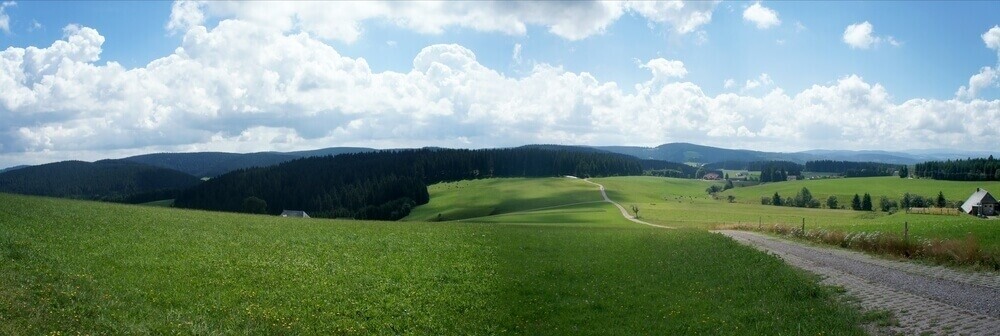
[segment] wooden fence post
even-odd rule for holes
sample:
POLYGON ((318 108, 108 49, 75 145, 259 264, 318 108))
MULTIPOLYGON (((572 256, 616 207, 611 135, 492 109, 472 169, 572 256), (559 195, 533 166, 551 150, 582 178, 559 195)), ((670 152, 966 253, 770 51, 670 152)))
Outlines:
POLYGON ((805 219, 803 216, 802 221, 802 228, 801 233, 804 237, 805 235, 805 219))
POLYGON ((904 222, 904 241, 908 243, 908 221, 906 222, 904 222))

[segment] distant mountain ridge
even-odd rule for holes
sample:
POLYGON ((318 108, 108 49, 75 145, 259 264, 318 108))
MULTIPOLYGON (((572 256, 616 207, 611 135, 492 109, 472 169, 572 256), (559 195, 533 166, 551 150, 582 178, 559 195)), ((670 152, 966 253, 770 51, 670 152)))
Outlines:
MULTIPOLYGON (((669 143, 654 147, 628 146, 592 146, 541 144, 534 144, 519 146, 523 148, 531 148, 588 152, 612 152, 636 157, 641 159, 704 164, 728 161, 741 161, 745 162, 778 160, 795 162, 801 164, 814 160, 828 160, 901 164, 910 165, 935 160, 951 160, 993 156, 1000 157, 1000 152, 972 151, 941 149, 914 150, 906 152, 873 150, 812 150, 797 152, 769 152, 740 149, 730 149, 686 143, 669 143)), ((229 153, 225 152, 166 153, 145 154, 119 159, 183 172, 198 177, 215 177, 239 169, 270 166, 301 158, 389 150, 360 147, 331 147, 322 149, 286 152, 229 153)), ((1 173, 29 167, 21 165, 2 169, 1 173)), ((444 149, 424 147, 428 149, 444 149)))
POLYGON ((174 170, 121 160, 102 160, 97 162, 66 161, 27 167, 0 173, 0 192, 45 196, 91 199, 120 200, 133 194, 170 189, 185 189, 200 183, 199 178, 174 170))
POLYGON ((703 164, 726 161, 760 161, 777 160, 790 161, 803 164, 807 161, 818 160, 829 160, 886 163, 895 164, 914 164, 932 160, 949 160, 980 157, 985 157, 998 154, 984 151, 941 150, 918 150, 911 153, 903 152, 868 150, 813 150, 797 152, 768 152, 738 149, 729 149, 685 143, 671 143, 653 147, 623 146, 594 146, 593 148, 635 156, 642 159, 652 159, 679 162, 691 162, 703 164))

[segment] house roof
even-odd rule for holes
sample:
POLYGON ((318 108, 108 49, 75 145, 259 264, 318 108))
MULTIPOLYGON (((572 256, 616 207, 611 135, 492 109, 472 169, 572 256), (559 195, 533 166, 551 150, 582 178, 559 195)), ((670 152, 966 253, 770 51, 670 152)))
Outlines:
POLYGON ((977 188, 976 192, 971 195, 961 206, 962 210, 968 213, 972 212, 974 206, 981 204, 997 203, 997 200, 987 191, 985 189, 977 188))

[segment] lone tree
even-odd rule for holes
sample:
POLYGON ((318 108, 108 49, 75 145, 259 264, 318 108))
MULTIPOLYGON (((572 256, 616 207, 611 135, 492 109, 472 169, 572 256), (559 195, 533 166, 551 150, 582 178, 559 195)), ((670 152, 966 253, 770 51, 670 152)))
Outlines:
POLYGON ((267 202, 259 198, 251 196, 244 199, 243 204, 243 209, 245 213, 258 214, 262 214, 266 213, 267 207, 267 202))
POLYGON ((827 207, 831 209, 835 209, 839 206, 837 197, 834 195, 832 195, 827 198, 826 203, 827 207))
POLYGON ((947 204, 947 201, 943 194, 943 192, 939 191, 939 193, 936 199, 936 206, 940 208, 944 208, 947 204))
POLYGON ((871 196, 869 193, 865 193, 862 200, 862 204, 861 206, 863 211, 871 211, 873 210, 873 206, 871 196))
POLYGON ((776 192, 774 193, 772 200, 772 205, 779 206, 780 206, 783 204, 783 200, 780 195, 776 192))
POLYGON ((633 205, 632 204, 631 208, 634 214, 634 218, 639 218, 639 208, 637 206, 633 205))
POLYGON ((862 202, 860 196, 857 194, 855 194, 852 200, 851 206, 852 210, 859 211, 862 209, 862 202))

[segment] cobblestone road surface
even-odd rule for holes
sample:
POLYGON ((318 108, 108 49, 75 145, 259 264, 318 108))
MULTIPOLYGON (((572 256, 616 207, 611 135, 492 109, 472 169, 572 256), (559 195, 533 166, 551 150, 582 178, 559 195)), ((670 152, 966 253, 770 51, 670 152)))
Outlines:
POLYGON ((930 266, 875 258, 864 254, 840 249, 812 246, 751 232, 726 230, 717 232, 730 237, 737 241, 776 255, 792 265, 820 275, 824 278, 823 283, 843 287, 850 295, 860 299, 861 305, 867 309, 886 309, 892 311, 900 325, 892 328, 889 332, 907 334, 968 335, 1000 335, 1000 276, 995 274, 962 272, 942 267, 930 266))

